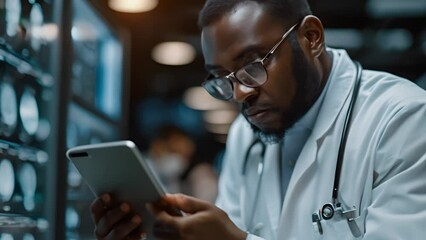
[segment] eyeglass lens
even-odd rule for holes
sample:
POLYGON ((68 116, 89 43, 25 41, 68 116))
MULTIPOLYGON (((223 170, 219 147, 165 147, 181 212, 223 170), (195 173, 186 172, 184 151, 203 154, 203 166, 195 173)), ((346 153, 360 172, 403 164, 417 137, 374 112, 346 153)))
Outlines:
POLYGON ((267 74, 266 70, 260 61, 256 61, 246 66, 235 73, 235 77, 243 84, 249 87, 257 87, 265 83, 267 79, 267 74))
POLYGON ((233 88, 231 84, 230 80, 225 77, 220 77, 222 78, 217 78, 209 80, 203 83, 203 86, 209 94, 218 99, 225 100, 232 98, 233 94, 233 88))
MULTIPOLYGON (((265 83, 267 79, 267 74, 266 70, 260 61, 258 61, 250 64, 237 71, 235 74, 235 78, 242 84, 249 87, 257 87, 265 83)), ((233 94, 233 89, 232 85, 231 80, 226 77, 221 77, 208 80, 203 84, 204 88, 214 97, 219 99, 226 100, 232 98, 233 94)))

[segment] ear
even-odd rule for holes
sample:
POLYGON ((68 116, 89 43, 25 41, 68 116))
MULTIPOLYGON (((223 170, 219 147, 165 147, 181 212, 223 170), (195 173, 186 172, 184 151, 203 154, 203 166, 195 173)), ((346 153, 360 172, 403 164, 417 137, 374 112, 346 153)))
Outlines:
POLYGON ((321 22, 317 17, 312 15, 307 15, 302 21, 299 28, 299 35, 302 39, 302 43, 305 49, 314 57, 319 57, 324 50, 325 41, 324 34, 324 30, 323 26, 321 22))

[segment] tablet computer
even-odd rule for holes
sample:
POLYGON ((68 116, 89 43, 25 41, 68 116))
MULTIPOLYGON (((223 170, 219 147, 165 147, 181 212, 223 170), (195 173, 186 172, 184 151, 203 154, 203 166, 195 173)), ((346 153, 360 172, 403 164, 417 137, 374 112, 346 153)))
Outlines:
POLYGON ((160 181, 150 165, 140 152, 135 144, 131 141, 120 141, 103 143, 79 146, 69 149, 66 154, 69 160, 71 160, 89 187, 96 196, 100 196, 104 193, 111 193, 120 200, 128 202, 132 205, 133 209, 143 217, 144 224, 147 228, 146 230, 149 235, 151 227, 149 226, 153 220, 146 210, 145 205, 148 202, 152 202, 160 199, 166 192, 160 181))

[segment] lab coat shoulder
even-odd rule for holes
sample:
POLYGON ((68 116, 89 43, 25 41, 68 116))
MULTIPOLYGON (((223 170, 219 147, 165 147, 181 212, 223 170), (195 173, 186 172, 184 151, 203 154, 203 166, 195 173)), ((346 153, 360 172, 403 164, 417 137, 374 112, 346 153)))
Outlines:
POLYGON ((370 140, 362 139, 373 144, 368 147, 362 149, 371 149, 371 155, 367 155, 373 170, 372 188, 366 213, 364 239, 421 239, 426 233, 424 226, 426 219, 426 166, 426 92, 410 81, 390 74, 371 71, 363 71, 363 84, 360 94, 362 116, 356 117, 356 128, 362 129, 362 126, 370 126, 375 129, 365 129, 364 137, 370 137, 370 140))
POLYGON ((245 228, 241 215, 240 191, 243 187, 244 183, 243 184, 242 168, 245 157, 246 151, 253 140, 254 134, 249 124, 244 117, 241 115, 236 118, 231 127, 228 136, 225 154, 224 154, 222 170, 219 180, 219 190, 218 197, 215 204, 220 208, 226 211, 231 220, 239 227, 243 229, 245 228))
MULTIPOLYGON (((362 79, 349 130, 339 188, 339 201, 348 208, 353 206, 359 210, 359 218, 357 222, 364 239, 423 239, 426 232, 424 225, 426 221, 426 159, 426 92, 410 81, 388 73, 365 70, 362 73, 362 79)), ((340 139, 340 132, 335 130, 343 128, 337 124, 343 121, 336 121, 318 144, 318 172, 328 173, 325 167, 330 168, 328 160, 336 150, 330 151, 338 143, 334 139, 340 139)), ((324 233, 329 232, 336 234, 348 227, 344 224, 345 228, 335 226, 336 231, 332 231, 324 226, 324 233)), ((325 239, 349 239, 350 231, 340 236, 325 239)), ((328 182, 320 186, 330 186, 333 182, 328 182)), ((319 182, 325 179, 312 177, 319 182)), ((331 226, 332 222, 327 222, 326 226, 331 226)), ((339 119, 344 115, 342 110, 339 119)))
POLYGON ((413 143, 420 143, 425 144, 426 140, 426 123, 426 92, 409 80, 387 73, 371 71, 364 71, 363 76, 364 87, 362 87, 360 99, 363 104, 357 108, 362 109, 356 119, 358 125, 356 129, 362 129, 360 123, 367 123, 374 128, 374 133, 376 138, 374 155, 376 171, 381 165, 396 164, 391 161, 386 161, 382 159, 394 159, 400 156, 405 156, 404 162, 413 161, 419 161, 422 156, 426 154, 426 148, 421 151, 411 151, 411 154, 418 154, 409 158, 403 154, 410 150, 419 150, 417 149, 412 149, 413 143), (386 146, 391 147, 384 151, 386 146))

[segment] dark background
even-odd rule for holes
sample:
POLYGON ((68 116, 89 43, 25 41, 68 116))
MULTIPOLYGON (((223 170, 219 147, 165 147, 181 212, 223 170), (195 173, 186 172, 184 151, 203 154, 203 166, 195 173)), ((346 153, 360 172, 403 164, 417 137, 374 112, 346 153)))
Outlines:
MULTIPOLYGON (((200 32, 196 24, 198 13, 204 2, 200 0, 162 0, 153 11, 142 13, 120 13, 109 9, 106 0, 94 2, 104 15, 122 28, 128 31, 130 38, 130 78, 131 82, 130 101, 130 121, 129 136, 138 142, 142 147, 146 147, 149 136, 149 130, 156 129, 141 123, 148 120, 152 123, 160 123, 162 118, 170 119, 171 115, 174 121, 183 122, 184 128, 187 120, 176 118, 176 109, 185 108, 180 102, 183 93, 188 87, 200 85, 205 75, 199 36, 200 32), (182 66, 166 66, 155 62, 150 58, 151 50, 157 43, 176 40, 191 43, 197 51, 197 57, 193 63, 182 66)), ((312 11, 322 20, 325 29, 348 29, 355 30, 361 37, 362 43, 358 48, 348 48, 349 54, 355 59, 361 62, 365 68, 387 71, 417 81, 425 78, 426 54, 426 8, 423 1, 415 0, 387 0, 383 1, 351 0, 336 1, 328 0, 311 0, 312 11), (379 10, 394 7, 396 11, 383 15, 371 10, 371 2, 378 2, 379 10), (400 34, 388 34, 385 30, 402 30, 403 36, 409 42, 404 45, 400 34)), ((201 148, 205 151, 211 150, 216 151, 223 146, 212 138, 203 128, 202 122, 197 125, 193 125, 197 120, 198 113, 186 108, 187 114, 192 121, 189 128, 194 136, 207 144, 201 148)), ((346 47, 344 43, 335 47, 346 47)))

